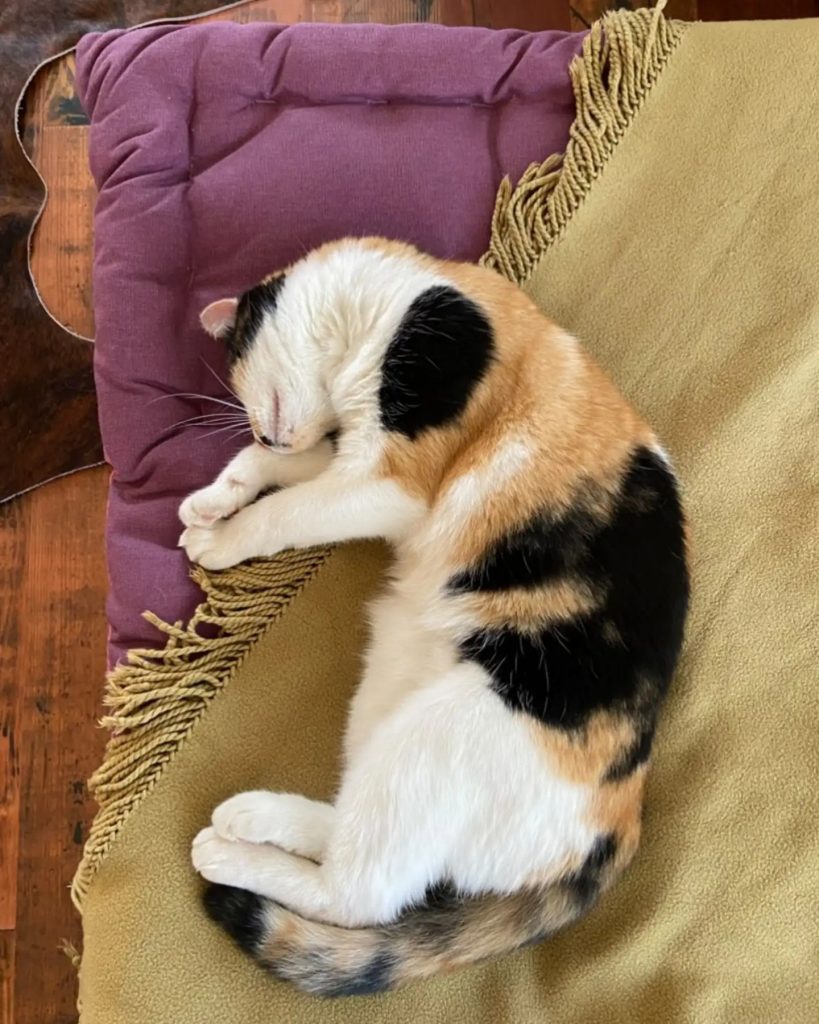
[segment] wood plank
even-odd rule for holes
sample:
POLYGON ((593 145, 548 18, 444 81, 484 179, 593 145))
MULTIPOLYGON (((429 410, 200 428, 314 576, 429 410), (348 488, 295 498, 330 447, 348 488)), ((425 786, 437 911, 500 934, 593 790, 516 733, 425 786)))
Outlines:
POLYGON ((95 188, 88 164, 88 120, 79 103, 74 84, 75 56, 71 54, 41 70, 27 97, 26 108, 27 129, 24 138, 27 151, 47 187, 46 205, 35 229, 31 258, 31 272, 42 302, 52 316, 71 330, 86 337, 93 337, 94 329, 91 283, 93 253, 92 228, 95 188))
POLYGON ((0 1024, 15 1024, 14 1008, 15 938, 14 931, 0 931, 0 1024))
POLYGON ((231 21, 241 24, 248 24, 256 22, 276 22, 284 24, 293 24, 303 21, 313 21, 310 0, 255 0, 233 10, 219 12, 197 19, 197 24, 221 21, 231 21))
POLYGON ((474 0, 474 8, 475 24, 495 28, 517 28, 532 31, 540 31, 550 29, 567 31, 572 27, 568 0, 474 0))
POLYGON ((17 616, 14 599, 20 588, 24 570, 25 538, 22 513, 19 506, 9 506, 6 515, 8 526, 0 529, 0 931, 15 927, 19 837, 20 785, 20 745, 19 722, 20 685, 15 671, 16 649, 18 641, 17 616))
POLYGON ((473 23, 472 0, 258 0, 235 11, 218 12, 199 20, 205 22, 230 20, 243 24, 266 21, 291 24, 301 22, 346 23, 375 23, 394 24, 427 21, 453 25, 469 25, 473 23))
POLYGON ((712 21, 783 19, 819 16, 819 0, 699 0, 699 15, 702 20, 712 21))
POLYGON ((472 25, 474 20, 471 0, 365 0, 360 0, 347 5, 348 9, 344 15, 344 22, 361 21, 368 21, 376 23, 395 24, 427 22, 457 26, 472 25))
POLYGON ((105 737, 97 727, 105 667, 106 624, 104 613, 106 586, 103 531, 108 471, 100 468, 68 476, 0 508, 3 533, 25 533, 23 569, 14 604, 12 632, 17 638, 11 667, 19 689, 20 823, 15 984, 16 1024, 68 1024, 76 1020, 74 969, 58 947, 64 938, 80 947, 80 923, 70 902, 68 887, 95 809, 84 783, 101 758, 105 737))
MULTIPOLYGON (((630 9, 655 6, 655 0, 570 0, 569 8, 572 21, 572 29, 577 30, 586 28, 603 15, 606 11, 625 8, 630 9)), ((698 0, 669 0, 664 12, 666 17, 690 21, 698 20, 698 0)))
POLYGON ((88 170, 87 153, 88 128, 79 126, 47 125, 40 135, 40 172, 48 185, 51 207, 49 217, 44 217, 38 231, 38 245, 33 249, 31 264, 33 276, 46 309, 70 330, 89 338, 94 337, 94 324, 91 285, 92 259, 92 223, 95 189, 88 170))

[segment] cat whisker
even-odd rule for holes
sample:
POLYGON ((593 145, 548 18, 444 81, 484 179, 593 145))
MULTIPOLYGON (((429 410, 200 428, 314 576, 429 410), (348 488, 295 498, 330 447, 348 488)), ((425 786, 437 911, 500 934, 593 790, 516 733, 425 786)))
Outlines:
POLYGON ((202 428, 213 426, 238 427, 247 425, 246 418, 229 414, 211 414, 203 417, 193 417, 169 424, 162 428, 161 433, 164 434, 179 429, 202 428))
POLYGON ((226 440, 231 440, 242 435, 247 433, 252 435, 252 432, 249 427, 248 427, 238 430, 234 433, 230 435, 230 437, 226 440))
POLYGON ((224 411, 224 412, 205 413, 189 417, 179 421, 175 425, 197 422, 211 422, 231 420, 237 422, 242 422, 246 421, 246 416, 235 412, 224 411))
POLYGON ((230 386, 210 365, 203 357, 200 357, 205 367, 224 388, 239 401, 241 401, 235 391, 230 386))
POLYGON ((184 392, 166 394, 153 399, 147 404, 151 405, 159 401, 175 398, 194 398, 209 401, 244 412, 244 407, 239 404, 214 397, 197 393, 184 392))
MULTIPOLYGON (((201 440, 219 434, 225 433, 230 430, 234 429, 234 425, 231 424, 209 432, 203 435, 198 436, 195 440, 201 440)), ((249 427, 247 427, 237 432, 237 434, 247 432, 252 433, 249 427)))

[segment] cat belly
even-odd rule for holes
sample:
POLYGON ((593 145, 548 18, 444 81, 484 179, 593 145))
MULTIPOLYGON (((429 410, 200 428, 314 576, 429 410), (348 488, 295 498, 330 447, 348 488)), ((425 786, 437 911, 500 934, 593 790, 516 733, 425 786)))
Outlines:
POLYGON ((430 631, 423 623, 412 600, 398 593, 391 591, 370 604, 371 639, 364 657, 364 667, 358 687, 351 701, 345 738, 345 756, 348 761, 386 717, 393 713, 410 694, 439 677, 455 665, 457 658, 456 646, 447 638, 430 631))

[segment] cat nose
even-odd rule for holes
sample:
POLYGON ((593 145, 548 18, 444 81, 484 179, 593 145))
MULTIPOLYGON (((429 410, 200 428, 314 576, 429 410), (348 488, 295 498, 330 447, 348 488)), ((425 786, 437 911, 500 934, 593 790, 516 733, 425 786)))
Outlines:
POLYGON ((275 442, 266 435, 259 435, 258 440, 260 443, 269 448, 280 450, 287 449, 291 447, 289 443, 283 442, 275 442))

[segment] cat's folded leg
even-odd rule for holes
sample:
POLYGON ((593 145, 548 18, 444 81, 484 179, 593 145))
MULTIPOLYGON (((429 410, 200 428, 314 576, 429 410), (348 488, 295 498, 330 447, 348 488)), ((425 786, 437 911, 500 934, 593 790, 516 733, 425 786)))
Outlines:
POLYGON ((329 439, 324 439, 308 451, 287 455, 274 452, 255 442, 240 451, 210 485, 192 493, 181 503, 179 517, 185 526, 209 527, 219 520, 227 518, 254 500, 263 491, 272 486, 286 487, 312 479, 327 469, 333 458, 333 447, 329 439))
POLYGON ((423 503, 409 496, 390 478, 350 480, 332 469, 314 479, 264 497, 229 519, 215 522, 210 529, 191 525, 182 534, 179 542, 191 560, 209 569, 222 569, 253 557, 272 555, 289 548, 300 548, 361 538, 400 539, 424 511, 423 503))
MULTIPOLYGON (((346 771, 335 805, 334 819, 320 866, 272 847, 226 839, 213 828, 203 830, 193 843, 193 866, 209 881, 244 888, 282 903, 302 915, 349 927, 386 923, 396 918, 406 906, 422 900, 429 886, 445 878, 462 835, 468 831, 482 802, 489 803, 488 816, 495 810, 492 793, 486 794, 480 764, 488 759, 483 744, 475 743, 472 727, 484 731, 486 712, 481 706, 472 711, 463 700, 463 689, 485 688, 480 669, 468 664, 457 666, 430 687, 416 693, 380 726, 346 771)), ((485 706, 497 701, 488 691, 485 706)))

